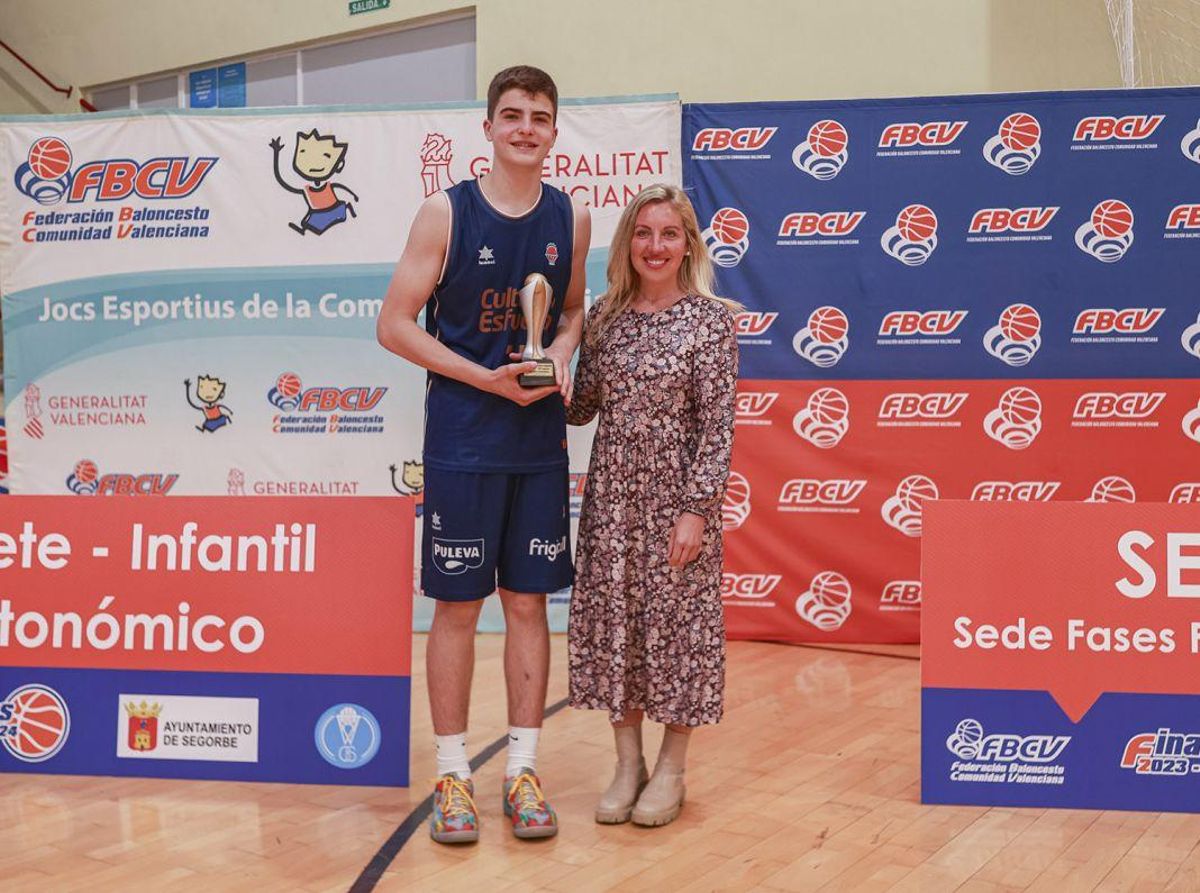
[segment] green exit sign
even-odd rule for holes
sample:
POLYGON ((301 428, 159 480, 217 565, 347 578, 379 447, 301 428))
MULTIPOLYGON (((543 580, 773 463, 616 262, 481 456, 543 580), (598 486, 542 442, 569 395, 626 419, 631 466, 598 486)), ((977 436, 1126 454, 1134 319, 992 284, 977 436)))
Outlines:
POLYGON ((390 6, 390 0, 352 0, 349 4, 349 14, 353 15, 385 9, 390 6))

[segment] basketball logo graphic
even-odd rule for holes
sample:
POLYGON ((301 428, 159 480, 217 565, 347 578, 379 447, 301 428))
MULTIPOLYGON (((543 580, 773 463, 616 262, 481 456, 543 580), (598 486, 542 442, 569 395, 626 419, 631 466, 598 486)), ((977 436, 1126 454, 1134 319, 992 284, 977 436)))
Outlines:
POLYGON ((1016 450, 1027 448, 1036 438, 1042 429, 1042 403, 1037 393, 1027 387, 1017 386, 1003 392, 997 406, 988 412, 983 421, 983 427, 987 436, 1006 447, 1016 450))
POLYGON ((43 205, 50 205, 59 202, 65 194, 71 183, 70 167, 72 162, 72 154, 66 142, 57 137, 42 137, 35 141, 29 151, 26 162, 17 168, 13 179, 19 191, 43 205))
POLYGON ((974 719, 969 718, 959 721, 953 733, 946 739, 946 746, 954 755, 964 760, 974 760, 978 754, 984 736, 981 723, 974 719))
POLYGON ((711 219, 710 224, 701 234, 710 257, 718 266, 729 268, 737 266, 749 248, 748 232, 749 228, 748 218, 741 210, 731 207, 725 207, 716 211, 711 219))
POLYGON ((922 532, 922 508, 925 500, 939 498, 939 491, 934 481, 925 475, 915 474, 906 477, 900 481, 894 494, 886 499, 881 508, 881 514, 885 523, 909 537, 919 537, 922 532))
POLYGON ((798 435, 813 445, 823 449, 828 449, 836 446, 849 430, 849 401, 843 392, 831 387, 817 389, 810 397, 805 407, 798 411, 793 420, 793 428, 798 435))
POLYGON ((1041 154, 1040 142, 1041 130, 1039 122, 1030 114, 1021 112, 1008 115, 1000 124, 997 134, 991 137, 985 144, 982 151, 985 158, 989 163, 1008 174, 1016 176, 1027 173, 1041 154))
POLYGON ((925 263, 937 246, 937 218, 931 208, 921 204, 911 204, 901 210, 896 219, 896 223, 882 234, 880 242, 885 252, 907 266, 917 266, 925 263))
POLYGON ((59 752, 65 744, 70 730, 70 716, 64 699, 54 690, 44 685, 28 684, 14 689, 0 704, 0 742, 11 756, 23 762, 36 763, 48 760, 59 752))
POLYGON ((806 326, 798 331, 793 339, 792 345, 797 354, 818 367, 827 368, 836 365, 848 348, 848 333, 849 321, 845 313, 837 307, 827 305, 818 308, 810 314, 806 326))
POLYGON ((731 531, 739 528, 746 522, 751 510, 750 497, 751 493, 749 484, 746 478, 736 471, 730 471, 721 510, 722 526, 725 531, 731 531))
POLYGON ((988 353, 1010 366, 1019 367, 1028 364, 1040 347, 1041 319, 1035 308, 1027 304, 1019 303, 1010 305, 1001 312, 998 324, 990 328, 985 334, 983 343, 988 353))
POLYGON ((84 495, 93 495, 96 491, 99 474, 97 464, 89 459, 81 459, 75 464, 72 474, 68 477, 66 482, 68 489, 77 494, 84 495))
POLYGON ((302 383, 298 375, 292 372, 285 372, 279 375, 274 386, 269 391, 267 396, 270 403, 284 411, 289 411, 294 409, 298 406, 302 389, 302 383))
POLYGON ((1183 417, 1181 422, 1182 428, 1187 437, 1200 444, 1200 401, 1197 406, 1188 411, 1183 417))
POLYGON ((1113 475, 1102 478, 1096 482, 1092 489, 1091 494, 1084 502, 1110 502, 1136 503, 1135 491, 1131 483, 1125 478, 1113 475))
POLYGON ((1198 316, 1196 322, 1185 328, 1181 335, 1181 343, 1185 350, 1200 360, 1200 316, 1198 316))
POLYGON ((823 119, 810 126, 806 140, 798 144, 792 152, 792 163, 800 170, 821 181, 829 180, 837 176, 848 160, 848 132, 842 124, 832 119, 823 119))
POLYGON ((828 632, 840 629, 852 612, 852 589, 846 577, 834 571, 824 571, 816 575, 811 582, 809 588, 796 599, 795 610, 801 618, 818 629, 828 632))
POLYGON ((1075 238, 1076 245, 1084 252, 1105 263, 1112 263, 1121 259, 1132 245, 1134 239, 1133 228, 1133 211, 1125 202, 1114 199, 1107 199, 1095 205, 1089 220, 1076 229, 1075 238))
POLYGON ((45 179, 57 179, 64 176, 69 171, 72 158, 70 150, 64 141, 55 137, 44 137, 37 140, 30 149, 28 156, 28 161, 31 168, 36 175, 45 179))
POLYGON ((1182 152, 1185 157, 1194 162, 1200 164, 1200 120, 1198 120, 1196 127, 1184 134, 1180 143, 1180 147, 1182 152))

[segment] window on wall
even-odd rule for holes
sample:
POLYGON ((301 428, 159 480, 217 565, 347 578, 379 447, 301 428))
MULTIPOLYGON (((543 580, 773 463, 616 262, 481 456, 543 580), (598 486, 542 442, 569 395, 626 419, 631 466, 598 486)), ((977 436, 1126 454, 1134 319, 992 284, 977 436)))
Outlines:
POLYGON ((140 82, 136 86, 138 108, 179 108, 179 88, 177 75, 164 78, 140 82))
POLYGON ((91 101, 98 111, 130 108, 131 88, 128 84, 115 87, 94 91, 91 96, 91 101))
POLYGON ((298 74, 296 52, 280 56, 246 62, 246 102, 249 107, 293 106, 298 104, 298 74))
MULTIPOLYGON (((475 20, 473 16, 412 28, 390 31, 352 40, 326 44, 273 55, 246 59, 246 106, 253 107, 371 103, 386 104, 426 101, 458 101, 475 99, 475 20)), ((92 102, 100 110, 131 108, 172 108, 189 106, 188 75, 192 68, 172 75, 105 87, 91 93, 92 102)))
POLYGON ((301 51, 304 105, 348 103, 389 103, 423 101, 451 101, 475 98, 475 24, 473 18, 444 23, 301 51))

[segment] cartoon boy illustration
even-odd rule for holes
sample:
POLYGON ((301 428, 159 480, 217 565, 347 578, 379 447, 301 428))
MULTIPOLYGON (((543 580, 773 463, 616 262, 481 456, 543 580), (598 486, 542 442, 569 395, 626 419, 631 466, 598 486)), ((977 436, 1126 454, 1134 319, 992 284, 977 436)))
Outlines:
POLYGON ((396 477, 397 468, 395 464, 389 466, 392 487, 398 494, 414 496, 416 501, 415 517, 422 517, 424 505, 424 462, 406 461, 403 464, 402 479, 405 489, 397 486, 396 477))
POLYGON ((213 432, 232 422, 232 410, 218 402, 225 395, 226 383, 213 376, 198 375, 196 387, 196 396, 201 403, 193 402, 191 394, 191 379, 185 379, 185 395, 190 406, 204 413, 204 423, 195 427, 202 432, 213 432))
POLYGON ((308 205, 308 211, 299 223, 289 222, 289 227, 302 236, 308 230, 320 235, 328 229, 356 215, 353 204, 338 197, 336 190, 341 189, 356 201, 360 198, 345 184, 331 182, 330 177, 344 169, 348 143, 339 143, 333 135, 321 136, 315 128, 309 133, 296 132, 297 141, 292 165, 295 172, 307 182, 300 189, 285 182, 280 169, 280 157, 283 147, 282 138, 276 137, 269 142, 274 154, 274 175, 280 186, 290 192, 304 195, 308 205))

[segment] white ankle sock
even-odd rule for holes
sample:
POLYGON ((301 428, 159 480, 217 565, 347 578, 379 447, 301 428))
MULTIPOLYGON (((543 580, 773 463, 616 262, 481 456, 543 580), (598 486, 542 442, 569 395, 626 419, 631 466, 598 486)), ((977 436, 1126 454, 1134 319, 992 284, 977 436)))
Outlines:
POLYGON ((441 736, 435 736, 437 771, 439 777, 450 773, 454 773, 464 780, 469 779, 471 774, 466 748, 466 732, 457 734, 441 736))
POLYGON ((510 727, 507 754, 507 760, 505 773, 506 777, 513 777, 523 768, 536 770, 536 755, 540 728, 530 728, 510 727))

